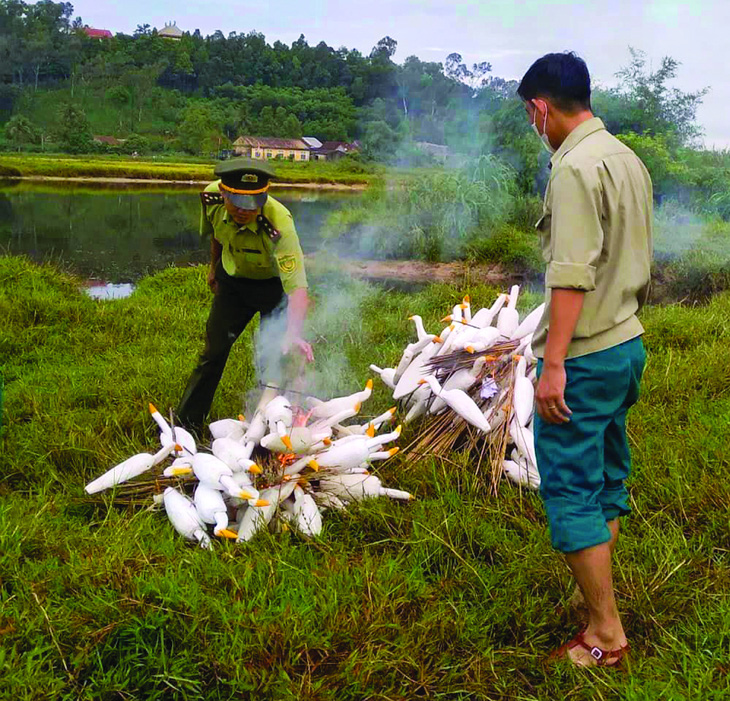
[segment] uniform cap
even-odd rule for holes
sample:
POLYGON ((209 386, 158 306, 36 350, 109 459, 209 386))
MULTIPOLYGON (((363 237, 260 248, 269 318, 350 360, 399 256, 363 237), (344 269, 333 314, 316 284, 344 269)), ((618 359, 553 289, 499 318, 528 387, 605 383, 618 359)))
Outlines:
POLYGON ((218 163, 214 170, 215 175, 220 177, 222 193, 235 207, 246 210, 260 209, 266 202, 270 181, 274 176, 274 172, 264 164, 245 158, 236 158, 218 163))

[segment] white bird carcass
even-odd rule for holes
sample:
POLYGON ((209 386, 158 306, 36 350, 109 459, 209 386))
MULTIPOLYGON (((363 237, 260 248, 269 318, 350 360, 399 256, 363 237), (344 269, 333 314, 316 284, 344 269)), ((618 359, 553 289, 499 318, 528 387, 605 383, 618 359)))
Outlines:
POLYGON ((118 485, 144 473, 155 465, 161 462, 175 450, 181 447, 174 444, 168 444, 155 454, 143 453, 133 456, 112 468, 102 475, 86 485, 85 490, 89 495, 100 492, 118 485))
POLYGON ((345 500, 361 500, 369 498, 384 496, 401 500, 412 500, 413 496, 407 492, 383 487, 380 479, 373 475, 349 474, 328 474, 320 479, 320 490, 345 500))
POLYGON ((186 496, 171 487, 167 487, 163 496, 164 507, 168 517, 174 528, 184 537, 189 540, 198 542, 202 548, 211 548, 210 538, 207 533, 205 524, 198 513, 194 503, 186 496))

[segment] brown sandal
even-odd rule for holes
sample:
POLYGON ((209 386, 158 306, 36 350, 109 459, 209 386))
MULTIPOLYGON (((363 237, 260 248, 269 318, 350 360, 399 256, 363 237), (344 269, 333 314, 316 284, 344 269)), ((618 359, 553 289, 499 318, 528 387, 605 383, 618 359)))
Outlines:
POLYGON ((587 651, 596 661, 596 665, 600 667, 615 667, 620 666, 623 660, 627 659, 627 654, 631 648, 628 643, 620 648, 613 650, 604 650, 596 646, 592 646, 587 643, 584 638, 585 628, 571 640, 550 654, 548 661, 553 662, 568 657, 568 651, 580 646, 587 651))

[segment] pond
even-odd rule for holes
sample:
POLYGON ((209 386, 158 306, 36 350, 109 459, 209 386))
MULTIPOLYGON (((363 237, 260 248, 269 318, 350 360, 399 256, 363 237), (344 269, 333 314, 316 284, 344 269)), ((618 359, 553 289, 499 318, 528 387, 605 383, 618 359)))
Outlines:
MULTIPOLYGON (((209 243, 198 236, 201 185, 172 186, 168 184, 132 185, 40 183, 0 181, 0 253, 23 254, 38 262, 53 261, 90 281, 92 295, 106 297, 123 296, 131 290, 130 285, 142 277, 171 265, 182 266, 209 261, 209 243)), ((359 192, 300 189, 278 189, 272 194, 292 212, 305 254, 314 251, 321 245, 321 228, 329 213, 360 196, 359 192)))

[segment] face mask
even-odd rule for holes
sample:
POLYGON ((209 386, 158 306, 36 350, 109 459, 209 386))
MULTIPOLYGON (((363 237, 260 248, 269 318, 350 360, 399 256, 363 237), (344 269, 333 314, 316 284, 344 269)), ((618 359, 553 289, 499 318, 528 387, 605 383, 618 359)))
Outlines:
POLYGON ((534 121, 531 125, 533 130, 538 137, 541 141, 544 147, 551 155, 555 153, 556 149, 553 148, 546 133, 547 115, 547 111, 546 109, 542 135, 539 131, 535 121, 537 116, 537 110, 535 109, 534 117, 534 121))

